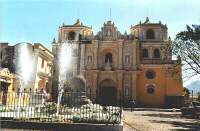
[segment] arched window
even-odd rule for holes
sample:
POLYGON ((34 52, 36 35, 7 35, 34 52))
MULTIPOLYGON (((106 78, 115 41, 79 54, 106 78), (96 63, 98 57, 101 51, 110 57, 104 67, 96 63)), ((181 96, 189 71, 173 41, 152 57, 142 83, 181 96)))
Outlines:
POLYGON ((154 52, 154 58, 160 58, 160 53, 159 49, 155 49, 154 52))
POLYGON ((148 50, 147 49, 143 49, 142 52, 142 57, 144 58, 148 58, 148 50))
POLYGON ((111 30, 109 28, 107 31, 107 36, 111 36, 111 30))
POLYGON ((70 33, 69 31, 68 40, 74 40, 75 38, 75 32, 71 31, 70 33))
POLYGON ((148 85, 147 88, 147 93, 150 94, 155 94, 155 86, 153 85, 148 85))
POLYGON ((111 64, 112 62, 112 54, 111 53, 107 53, 105 57, 105 63, 109 62, 108 61, 108 59, 111 64))
POLYGON ((146 39, 155 39, 154 35, 154 31, 150 29, 150 31, 149 29, 146 33, 146 39))

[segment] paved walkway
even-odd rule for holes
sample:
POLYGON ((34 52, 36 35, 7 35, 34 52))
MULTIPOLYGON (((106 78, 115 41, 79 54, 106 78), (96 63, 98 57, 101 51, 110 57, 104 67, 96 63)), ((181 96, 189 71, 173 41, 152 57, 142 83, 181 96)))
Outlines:
POLYGON ((153 111, 134 111, 132 112, 129 110, 124 109, 124 115, 123 120, 125 121, 124 124, 124 131, 134 131, 138 130, 145 131, 159 131, 178 130, 187 130, 200 131, 200 118, 192 119, 191 119, 188 117, 183 117, 181 116, 181 112, 171 112, 153 111))

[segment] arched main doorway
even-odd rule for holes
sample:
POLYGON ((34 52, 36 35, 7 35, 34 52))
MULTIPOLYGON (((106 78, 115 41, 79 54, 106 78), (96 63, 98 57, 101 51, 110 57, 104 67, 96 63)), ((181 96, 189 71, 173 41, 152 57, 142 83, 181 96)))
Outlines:
POLYGON ((102 81, 99 86, 99 93, 100 99, 101 99, 103 103, 111 103, 116 100, 117 95, 116 92, 116 83, 111 79, 106 79, 102 81))

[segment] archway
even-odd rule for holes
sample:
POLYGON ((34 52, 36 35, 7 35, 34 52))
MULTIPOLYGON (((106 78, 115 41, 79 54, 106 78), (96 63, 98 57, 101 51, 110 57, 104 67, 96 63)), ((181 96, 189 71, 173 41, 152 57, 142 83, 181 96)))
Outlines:
POLYGON ((150 29, 146 32, 146 39, 155 39, 154 35, 154 31, 150 29))
POLYGON ((71 31, 72 32, 69 32, 68 36, 68 40, 74 40, 75 38, 75 32, 71 31))
POLYGON ((116 83, 111 79, 106 79, 102 81, 99 86, 99 96, 102 101, 102 102, 107 104, 111 103, 116 100, 117 96, 116 89, 116 83))
POLYGON ((143 49, 142 52, 142 57, 144 58, 148 58, 148 50, 147 49, 143 49))
POLYGON ((154 52, 154 58, 160 58, 160 53, 159 49, 155 49, 154 52))
POLYGON ((108 61, 108 59, 111 64, 112 62, 112 54, 111 53, 107 53, 105 57, 105 63, 109 62, 108 61))

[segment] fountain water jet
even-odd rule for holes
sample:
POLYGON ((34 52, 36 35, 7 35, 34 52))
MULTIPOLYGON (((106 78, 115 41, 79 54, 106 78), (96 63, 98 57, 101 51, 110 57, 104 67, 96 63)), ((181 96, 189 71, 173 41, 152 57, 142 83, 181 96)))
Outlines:
POLYGON ((18 110, 18 114, 19 116, 21 107, 22 99, 22 92, 25 88, 25 87, 28 83, 28 81, 30 78, 32 66, 32 60, 31 53, 29 51, 28 43, 24 42, 22 42, 22 44, 21 42, 19 46, 18 55, 19 55, 18 58, 17 70, 20 76, 21 76, 20 78, 19 85, 20 85, 18 89, 19 91, 19 99, 18 108, 19 106, 18 110))
POLYGON ((71 64, 72 55, 72 51, 71 50, 72 44, 67 42, 64 42, 61 47, 59 55, 59 81, 58 90, 59 92, 58 97, 57 112, 57 116, 59 113, 59 108, 62 95, 63 91, 63 86, 64 88, 65 81, 67 77, 67 71, 68 71, 71 64))

